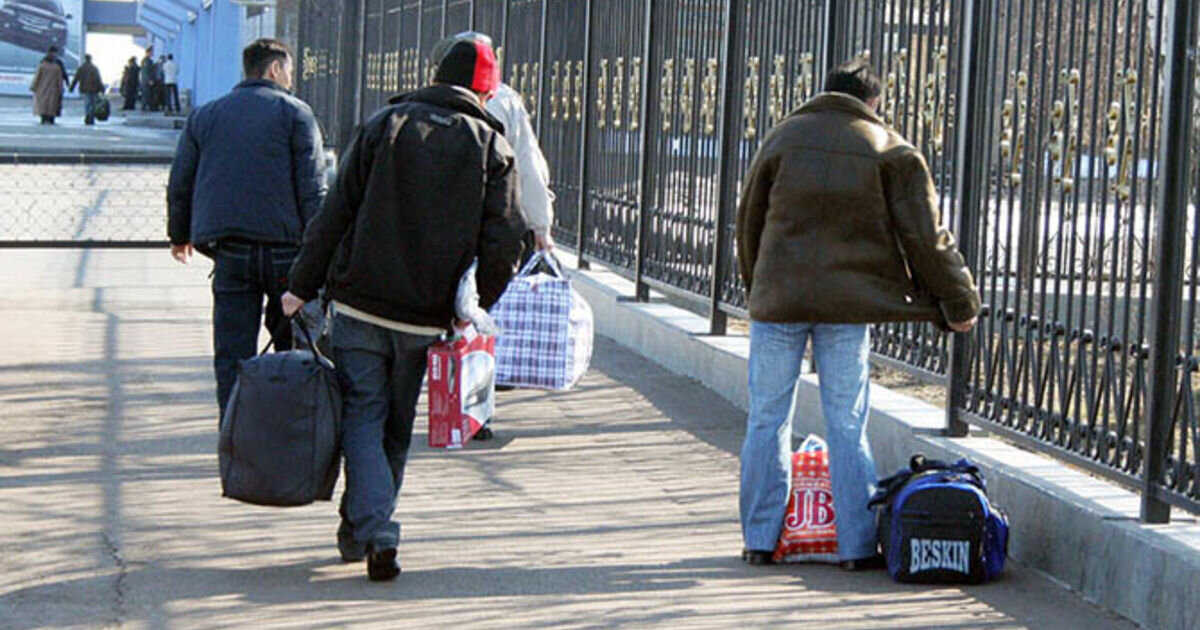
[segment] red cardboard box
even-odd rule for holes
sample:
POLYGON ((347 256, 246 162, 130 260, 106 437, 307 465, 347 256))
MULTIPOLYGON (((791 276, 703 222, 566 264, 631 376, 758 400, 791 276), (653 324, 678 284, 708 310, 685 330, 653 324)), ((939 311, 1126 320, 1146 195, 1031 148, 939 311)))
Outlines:
POLYGON ((428 404, 429 412, 428 443, 431 448, 459 448, 474 436, 493 415, 495 394, 495 337, 482 335, 469 327, 461 336, 434 344, 428 351, 428 404))

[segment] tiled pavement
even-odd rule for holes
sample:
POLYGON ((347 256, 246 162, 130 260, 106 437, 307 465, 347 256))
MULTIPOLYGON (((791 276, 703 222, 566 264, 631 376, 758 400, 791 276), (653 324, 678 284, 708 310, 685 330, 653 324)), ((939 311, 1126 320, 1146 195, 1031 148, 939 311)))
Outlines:
POLYGON ((976 588, 895 585, 883 572, 849 574, 830 566, 749 567, 741 563, 736 494, 742 414, 699 385, 669 373, 606 340, 599 339, 592 370, 578 388, 568 393, 513 392, 501 394, 495 440, 450 453, 426 449, 421 421, 399 509, 405 532, 400 555, 405 571, 395 583, 369 584, 361 564, 342 564, 334 550, 335 506, 325 503, 294 509, 253 508, 220 498, 215 456, 216 422, 210 362, 208 264, 202 259, 180 268, 162 251, 0 250, 0 509, 5 527, 0 528, 0 629, 59 627, 194 628, 507 628, 694 627, 725 628, 1133 628, 1029 570, 1013 566, 1000 582, 976 588))

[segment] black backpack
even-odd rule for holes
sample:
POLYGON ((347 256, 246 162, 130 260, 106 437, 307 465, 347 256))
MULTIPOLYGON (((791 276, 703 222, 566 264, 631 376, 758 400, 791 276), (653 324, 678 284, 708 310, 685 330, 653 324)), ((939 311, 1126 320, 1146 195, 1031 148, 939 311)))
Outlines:
POLYGON ((1006 516, 992 506, 987 496, 984 478, 979 468, 964 458, 952 464, 915 455, 911 460, 909 467, 879 482, 878 489, 868 504, 877 510, 877 536, 891 576, 900 582, 945 583, 983 583, 996 577, 1003 569, 1007 551, 1008 525, 1006 516))
MULTIPOLYGON (((221 421, 218 450, 223 496, 252 504, 275 506, 297 506, 330 499, 337 479, 340 457, 341 390, 332 364, 318 352, 305 349, 267 354, 263 353, 238 365, 238 377, 221 421)), ((307 327, 300 326, 310 348, 314 345, 307 327)))

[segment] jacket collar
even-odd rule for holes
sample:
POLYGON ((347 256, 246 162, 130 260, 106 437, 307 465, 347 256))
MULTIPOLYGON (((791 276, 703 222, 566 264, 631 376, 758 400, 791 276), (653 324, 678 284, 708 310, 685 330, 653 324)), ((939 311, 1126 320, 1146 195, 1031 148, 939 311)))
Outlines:
POLYGON ((503 124, 484 109, 475 94, 465 88, 443 84, 436 84, 415 91, 391 97, 388 101, 389 105, 410 102, 418 102, 445 108, 480 119, 501 134, 505 131, 503 124))
POLYGON ((276 90, 288 94, 292 93, 284 88, 276 83, 267 79, 259 78, 253 78, 244 80, 236 85, 234 89, 250 88, 255 87, 264 87, 276 90))
POLYGON ((877 113, 856 97, 846 94, 834 92, 823 92, 814 96, 794 111, 792 115, 828 111, 837 111, 850 114, 880 125, 887 126, 877 113))

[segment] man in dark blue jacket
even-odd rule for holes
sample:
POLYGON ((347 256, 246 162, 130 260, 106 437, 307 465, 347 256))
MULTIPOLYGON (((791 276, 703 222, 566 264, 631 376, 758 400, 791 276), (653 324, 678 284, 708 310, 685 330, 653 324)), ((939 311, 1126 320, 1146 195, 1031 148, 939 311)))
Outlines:
POLYGON ((214 345, 218 403, 222 414, 236 378, 237 361, 253 357, 263 314, 263 301, 266 296, 266 324, 279 350, 290 349, 292 340, 281 311, 280 297, 287 288, 288 272, 298 252, 305 227, 317 213, 325 196, 323 144, 319 128, 310 108, 288 91, 292 85, 292 57, 288 48, 277 40, 259 39, 242 52, 246 78, 231 93, 192 112, 180 139, 170 176, 168 230, 173 258, 186 264, 195 249, 213 259, 214 345))

